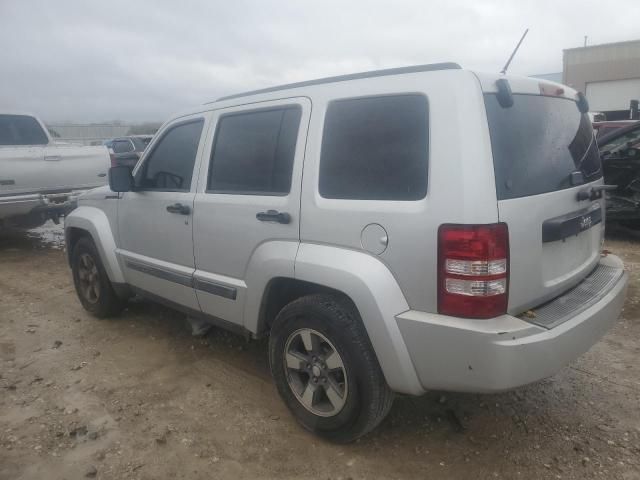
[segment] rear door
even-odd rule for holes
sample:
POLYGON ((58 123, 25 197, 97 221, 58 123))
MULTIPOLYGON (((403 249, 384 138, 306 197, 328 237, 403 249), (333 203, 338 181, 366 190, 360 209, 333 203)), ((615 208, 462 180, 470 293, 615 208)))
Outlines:
POLYGON ((486 93, 485 101, 494 161, 499 220, 508 225, 510 248, 509 312, 515 314, 540 304, 560 294, 578 283, 592 271, 599 259, 604 233, 604 199, 599 195, 584 195, 592 186, 603 183, 600 159, 591 124, 587 115, 580 113, 574 100, 568 98, 530 94, 514 94, 513 106, 502 107, 494 93, 486 93))
POLYGON ((107 174, 110 164, 108 152, 105 146, 89 146, 77 145, 51 144, 44 147, 44 166, 40 172, 41 178, 46 180, 49 189, 68 191, 74 189, 91 188, 102 185, 107 184, 107 174))
POLYGON ((265 287, 259 274, 267 269, 269 275, 293 276, 293 265, 299 242, 301 179, 307 128, 312 104, 307 98, 289 98, 282 100, 239 106, 213 112, 212 126, 195 201, 194 218, 194 248, 196 267, 194 282, 199 302, 203 311, 220 319, 239 325, 243 325, 243 310, 248 291, 261 292, 265 287))

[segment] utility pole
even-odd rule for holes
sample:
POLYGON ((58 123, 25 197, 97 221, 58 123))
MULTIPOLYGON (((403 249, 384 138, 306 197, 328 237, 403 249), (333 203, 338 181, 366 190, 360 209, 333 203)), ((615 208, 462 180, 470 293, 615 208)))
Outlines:
POLYGON ((584 45, 582 46, 586 47, 587 45, 587 41, 588 37, 586 34, 584 37, 584 45))

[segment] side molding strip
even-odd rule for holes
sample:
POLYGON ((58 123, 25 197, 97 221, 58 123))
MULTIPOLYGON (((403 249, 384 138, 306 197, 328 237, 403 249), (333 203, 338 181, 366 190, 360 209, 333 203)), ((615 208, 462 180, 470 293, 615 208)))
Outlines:
POLYGON ((237 296, 237 288, 202 280, 185 275, 165 270, 160 268, 126 259, 126 266, 131 269, 143 273, 165 280, 185 286, 194 288, 198 290, 232 300, 236 300, 237 296))
POLYGON ((197 278, 194 278, 194 288, 201 291, 233 300, 236 300, 237 294, 237 289, 233 287, 230 287, 208 281, 201 280, 197 278))
POLYGON ((145 264, 140 263, 129 260, 126 260, 126 266, 131 269, 175 283, 189 287, 193 287, 192 277, 172 272, 145 264))

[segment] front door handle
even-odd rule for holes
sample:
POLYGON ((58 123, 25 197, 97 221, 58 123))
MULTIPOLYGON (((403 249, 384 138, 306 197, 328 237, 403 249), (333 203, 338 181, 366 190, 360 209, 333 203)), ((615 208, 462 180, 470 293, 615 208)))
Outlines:
POLYGON ((256 218, 260 221, 267 222, 274 222, 284 224, 289 224, 291 221, 291 217, 289 213, 283 212, 279 212, 275 210, 269 210, 265 212, 260 212, 256 214, 256 218))
POLYGON ((60 161, 62 160, 62 156, 58 155, 45 155, 44 158, 45 161, 60 161))
POLYGON ((184 205, 180 203, 175 203, 175 204, 167 206, 166 209, 168 212, 173 213, 185 215, 189 215, 191 213, 191 209, 188 205, 184 205))

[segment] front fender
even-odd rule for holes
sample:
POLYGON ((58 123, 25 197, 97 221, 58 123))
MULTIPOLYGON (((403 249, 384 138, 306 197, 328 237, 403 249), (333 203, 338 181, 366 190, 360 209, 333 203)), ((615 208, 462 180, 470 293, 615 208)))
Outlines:
POLYGON ((299 247, 295 263, 295 278, 305 281, 327 286, 343 292, 350 297, 357 307, 387 382, 391 389, 397 392, 418 395, 425 392, 419 381, 408 351, 396 321, 395 316, 410 309, 406 300, 391 271, 378 259, 364 252, 329 246, 303 243, 299 247))
POLYGON ((89 233, 97 248, 108 276, 112 283, 125 283, 124 276, 117 259, 115 238, 108 218, 104 211, 98 208, 90 206, 81 206, 77 208, 65 218, 65 240, 67 245, 69 245, 70 232, 72 228, 80 229, 89 233))

